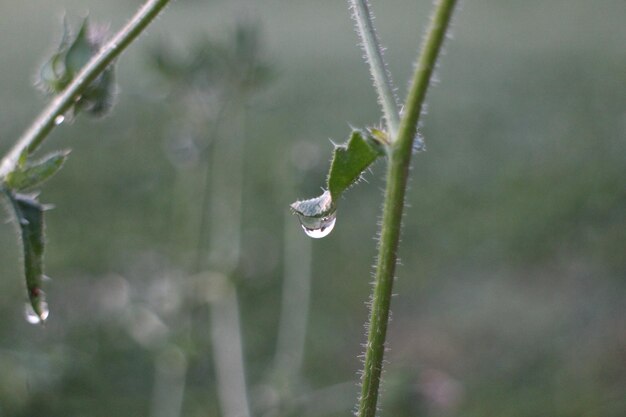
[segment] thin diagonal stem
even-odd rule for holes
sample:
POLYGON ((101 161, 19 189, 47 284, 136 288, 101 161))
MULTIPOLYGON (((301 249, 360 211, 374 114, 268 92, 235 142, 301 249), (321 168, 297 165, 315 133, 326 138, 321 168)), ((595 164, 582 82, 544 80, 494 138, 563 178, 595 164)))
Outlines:
POLYGON ((373 25, 372 17, 367 0, 351 0, 351 6, 359 35, 361 39, 363 48, 369 65, 375 86, 391 138, 395 138, 400 124, 398 106, 394 92, 393 84, 385 62, 383 56, 383 50, 373 25))
POLYGON ((0 164, 0 183, 10 173, 14 170, 21 155, 25 151, 30 155, 38 148, 55 126, 55 118, 67 112, 82 93, 149 25, 170 0, 148 0, 125 26, 108 42, 101 49, 83 68, 76 76, 64 91, 59 94, 42 112, 34 121, 3 159, 0 164))
POLYGON ((417 62, 397 139, 392 145, 388 167, 386 188, 375 282, 370 316, 368 337, 362 383, 362 390, 358 412, 359 417, 375 417, 382 369, 392 290, 398 251, 402 217, 413 144, 422 107, 431 76, 451 19, 456 0, 438 0, 417 62))

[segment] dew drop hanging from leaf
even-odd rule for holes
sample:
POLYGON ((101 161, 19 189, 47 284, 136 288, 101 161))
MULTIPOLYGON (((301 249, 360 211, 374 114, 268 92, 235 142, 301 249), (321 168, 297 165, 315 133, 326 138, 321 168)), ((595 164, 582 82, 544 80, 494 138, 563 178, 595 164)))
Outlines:
POLYGON ((363 173, 376 159, 385 154, 386 133, 377 129, 370 129, 366 131, 353 130, 348 141, 344 144, 335 146, 330 169, 327 179, 327 188, 321 196, 312 199, 294 202, 290 207, 297 216, 307 236, 314 238, 322 238, 330 234, 336 224, 336 202, 344 191, 357 182, 361 177, 363 173))
POLYGON ((321 196, 309 200, 299 201, 292 204, 291 208, 298 218, 304 231, 309 237, 316 238, 322 238, 328 235, 334 228, 336 220, 336 210, 329 191, 325 191, 321 196))
POLYGON ((47 319, 49 315, 49 310, 48 305, 45 301, 40 304, 40 311, 41 309, 40 315, 36 313, 33 307, 30 303, 25 303, 25 318, 28 323, 33 324, 39 324, 44 323, 47 319))
POLYGON ((334 212, 329 215, 319 218, 307 218, 303 216, 298 216, 302 227, 306 235, 312 238, 322 238, 330 234, 334 227, 336 222, 336 213, 334 212))

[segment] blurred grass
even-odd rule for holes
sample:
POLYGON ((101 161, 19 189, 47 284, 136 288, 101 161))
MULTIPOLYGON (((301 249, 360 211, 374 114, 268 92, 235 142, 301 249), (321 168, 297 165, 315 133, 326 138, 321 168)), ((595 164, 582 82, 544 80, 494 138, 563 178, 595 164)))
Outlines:
MULTIPOLYGON (((626 412, 625 321, 626 231, 626 51, 625 4, 621 1, 483 2, 464 2, 437 75, 443 82, 431 91, 423 131, 429 151, 416 156, 406 218, 391 334, 387 392, 383 398, 383 415, 552 416, 620 416, 626 412)), ((273 86, 256 98, 250 111, 244 203, 244 265, 240 291, 250 383, 261 384, 270 370, 280 303, 282 220, 289 201, 316 194, 323 181, 331 148, 327 138, 342 142, 352 125, 377 124, 380 115, 344 2, 183 2, 176 2, 119 63, 119 103, 110 118, 96 122, 82 119, 56 130, 46 148, 73 147, 69 164, 44 189, 41 199, 58 207, 48 214, 47 272, 55 279, 47 286, 53 316, 45 329, 34 328, 21 319, 23 291, 12 224, 0 226, 0 416, 148 415, 153 378, 153 352, 141 346, 127 329, 129 319, 101 311, 111 274, 125 277, 133 304, 144 305, 152 284, 184 269, 195 240, 193 218, 177 218, 174 227, 183 229, 183 235, 172 239, 171 208, 173 192, 188 197, 180 205, 193 214, 197 184, 181 190, 163 148, 171 111, 156 73, 148 67, 147 49, 161 39, 183 51, 188 42, 204 34, 222 39, 240 14, 259 16, 267 50, 278 74, 273 86), (299 193, 286 199, 283 188, 292 143, 305 141, 319 154, 301 182, 299 193)), ((350 191, 340 206, 337 228, 330 237, 314 244, 312 309, 304 374, 311 389, 355 379, 373 259, 383 164, 376 165, 366 183, 350 191)), ((71 19, 90 11, 92 18, 119 27, 141 2, 23 1, 1 5, 0 150, 5 151, 44 104, 31 85, 36 68, 58 38, 63 8, 71 19)), ((430 4, 395 0, 374 5, 378 25, 401 96, 430 4)), ((205 342, 209 331, 196 323, 194 342, 187 345, 191 364, 183 415, 216 415, 213 372, 205 342)), ((174 330, 182 319, 174 315, 163 322, 174 330)))

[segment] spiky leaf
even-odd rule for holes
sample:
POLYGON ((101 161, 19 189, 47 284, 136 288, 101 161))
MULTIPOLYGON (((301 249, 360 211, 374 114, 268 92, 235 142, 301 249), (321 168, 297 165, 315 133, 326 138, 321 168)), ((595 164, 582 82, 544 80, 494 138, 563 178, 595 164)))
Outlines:
POLYGON ((47 208, 36 200, 35 196, 8 192, 7 194, 12 205, 15 216, 18 222, 23 248, 24 270, 26 286, 29 300, 35 313, 43 323, 47 316, 47 308, 45 304, 45 295, 42 289, 42 282, 44 277, 43 270, 43 259, 45 243, 44 232, 44 212, 47 208))
POLYGON ((358 130, 354 130, 346 144, 336 146, 329 174, 327 180, 327 185, 331 195, 332 200, 336 201, 343 192, 353 184, 358 181, 362 174, 378 157, 382 155, 382 148, 378 147, 373 143, 373 139, 366 140, 363 133, 358 130))
POLYGON ((293 203, 290 207, 298 217, 305 231, 310 237, 324 237, 331 231, 335 223, 337 202, 342 193, 359 180, 364 171, 379 157, 385 154, 385 148, 388 144, 385 132, 377 129, 371 129, 366 132, 354 129, 347 143, 342 145, 336 145, 327 180, 327 189, 318 197, 293 203))

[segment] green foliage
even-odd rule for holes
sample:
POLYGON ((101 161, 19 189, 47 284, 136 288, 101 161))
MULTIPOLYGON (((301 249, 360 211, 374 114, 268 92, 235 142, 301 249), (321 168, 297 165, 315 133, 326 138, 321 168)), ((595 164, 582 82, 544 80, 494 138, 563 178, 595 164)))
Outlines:
POLYGON ((379 129, 371 129, 366 133, 359 130, 353 130, 346 144, 335 145, 331 165, 326 183, 326 190, 321 196, 307 200, 298 201, 291 204, 291 208, 298 216, 304 228, 311 229, 315 225, 319 225, 319 219, 325 218, 334 213, 339 199, 343 193, 360 179, 364 171, 381 156, 385 154, 385 148, 388 144, 383 141, 384 135, 379 129))
POLYGON ((27 162, 26 155, 22 155, 16 169, 7 175, 6 182, 6 186, 11 189, 19 191, 35 187, 46 181, 58 172, 65 162, 71 151, 66 150, 50 153, 40 160, 35 162, 27 162))
POLYGON ((0 161, 0 189, 10 201, 19 224, 24 250, 25 276, 33 313, 26 315, 31 322, 43 322, 48 314, 41 285, 43 278, 44 227, 43 216, 44 207, 33 197, 15 192, 32 187, 45 181, 59 170, 67 156, 67 151, 53 153, 35 163, 29 163, 28 158, 38 148, 55 126, 61 123, 68 111, 70 116, 82 109, 95 116, 104 115, 111 108, 114 89, 113 61, 154 19, 170 0, 147 0, 145 4, 126 25, 109 41, 105 43, 105 33, 102 29, 92 30, 86 17, 77 35, 73 36, 66 21, 60 46, 40 72, 40 86, 49 93, 58 96, 31 124, 21 137, 0 161))
POLYGON ((360 131, 356 130, 352 132, 347 144, 335 146, 335 148, 330 170, 327 180, 327 184, 333 201, 337 201, 341 194, 360 179, 362 174, 379 156, 384 155, 384 147, 383 143, 379 142, 379 136, 367 135, 360 131))
POLYGON ((44 322, 48 314, 47 306, 45 303, 45 295, 42 289, 42 282, 44 278, 43 267, 43 259, 45 243, 44 228, 44 211, 48 208, 37 201, 36 195, 29 195, 5 192, 13 208, 14 214, 19 226, 19 230, 23 248, 24 271, 28 297, 34 312, 41 322, 44 322))
MULTIPOLYGON (((416 157, 403 225, 402 262, 395 288, 393 336, 381 405, 383 416, 403 417, 452 415, 579 416, 618 417, 626 414, 622 327, 626 286, 624 169, 626 165, 623 135, 623 60, 618 43, 604 41, 625 36, 617 2, 579 2, 567 8, 542 8, 539 22, 537 4, 511 2, 496 8, 482 1, 468 3, 455 25, 456 38, 437 74, 443 81, 428 99, 431 112, 424 125, 430 153, 416 157), (458 402, 450 401, 447 379, 427 379, 434 370, 445 373, 462 391, 458 402), (566 24, 581 16, 598 31, 583 32, 566 24), (558 31, 558 40, 544 36, 558 31)), ((186 177, 167 166, 161 141, 178 131, 182 101, 152 99, 140 93, 123 98, 124 109, 104 124, 79 123, 55 131, 47 145, 71 146, 80 157, 45 185, 40 201, 56 201, 63 208, 46 214, 45 272, 59 278, 44 284, 49 300, 59 304, 46 329, 32 328, 21 321, 22 275, 12 223, 0 231, 0 339, 4 341, 0 354, 0 414, 13 417, 147 415, 157 373, 153 353, 137 342, 129 329, 148 332, 151 322, 130 317, 126 305, 149 307, 179 339, 190 364, 181 415, 219 417, 208 337, 207 311, 196 308, 188 328, 184 303, 172 303, 171 298, 197 290, 181 272, 196 238, 199 168, 183 170, 186 177)), ((346 119, 359 123, 377 120, 367 76, 351 39, 335 42, 327 49, 301 50, 320 40, 317 29, 297 30, 300 15, 313 12, 326 19, 324 39, 346 36, 344 3, 317 5, 301 2, 267 5, 269 49, 281 67, 271 104, 258 99, 248 121, 254 128, 246 159, 243 260, 239 279, 247 372, 252 391, 263 400, 276 397, 263 379, 273 358, 282 273, 280 268, 284 195, 314 196, 327 175, 330 155, 325 137, 347 138, 346 119), (305 153, 314 161, 297 168, 297 190, 279 188, 281 168, 305 153), (286 151, 297 140, 305 152, 292 154, 286 151)), ((313 246, 313 297, 302 382, 290 385, 297 401, 310 400, 319 409, 343 398, 344 405, 319 414, 309 410, 279 415, 339 417, 349 415, 354 391, 355 345, 362 335, 374 235, 382 181, 365 173, 372 184, 360 184, 340 202, 342 235, 313 246), (342 381, 346 389, 322 397, 316 391, 342 381)), ((2 89, 4 133, 0 132, 2 151, 10 144, 10 134, 39 101, 16 89, 31 72, 12 57, 37 60, 39 44, 14 42, 2 48, 5 61, 2 89)), ((390 67, 408 70, 416 40, 401 28, 419 33, 428 2, 405 2, 411 9, 379 10, 381 31, 392 48, 390 67)), ((139 86, 150 67, 142 58, 147 43, 178 27, 166 14, 156 29, 132 49, 134 67, 125 75, 126 83, 139 86)), ((24 19, 46 28, 51 14, 36 13, 25 1, 6 9, 6 39, 20 38, 24 19)), ((175 2, 177 20, 214 22, 230 12, 214 2, 175 2)), ((125 7, 106 6, 115 22, 126 21, 125 7)), ((189 38, 187 28, 173 42, 182 48, 189 38)), ((374 174, 384 172, 382 160, 373 167, 374 174)), ((406 81, 397 73, 400 94, 406 81)))
MULTIPOLYGON (((64 22, 64 30, 61 42, 57 50, 52 56, 42 67, 40 71, 39 85, 42 90, 51 95, 56 95, 63 91, 89 61, 99 52, 105 41, 106 33, 102 28, 91 26, 87 17, 85 18, 78 32, 74 35, 66 20, 64 22)), ((110 63, 89 85, 74 104, 71 112, 75 114, 82 110, 93 116, 103 116, 109 113, 112 107, 116 88, 115 84, 114 65, 110 63)))
POLYGON ((43 269, 43 258, 45 246, 44 225, 44 211, 50 207, 37 202, 37 194, 22 194, 18 192, 30 189, 46 181, 60 170, 69 154, 69 150, 50 153, 39 161, 28 162, 26 150, 21 156, 15 169, 7 175, 4 182, 0 187, 10 202, 14 216, 18 224, 18 231, 22 242, 24 279, 26 284, 28 298, 32 309, 32 314, 28 315, 30 321, 43 323, 48 315, 48 308, 42 286, 44 276, 43 269))

